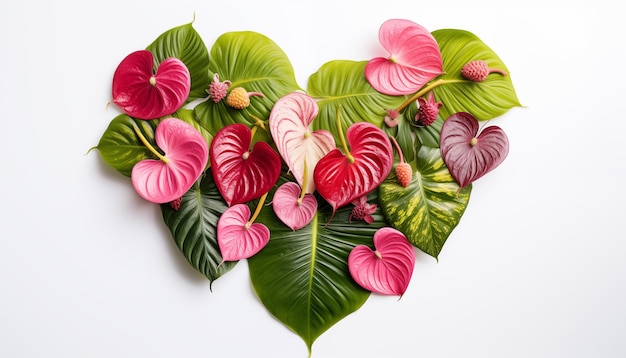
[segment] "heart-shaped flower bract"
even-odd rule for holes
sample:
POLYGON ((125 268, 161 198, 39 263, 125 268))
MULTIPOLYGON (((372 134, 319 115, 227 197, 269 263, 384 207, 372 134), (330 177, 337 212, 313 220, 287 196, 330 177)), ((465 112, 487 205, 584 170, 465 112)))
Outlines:
POLYGON ((146 200, 156 203, 166 203, 179 198, 188 191, 201 174, 206 166, 208 159, 208 145, 202 135, 191 125, 177 118, 167 118, 159 123, 155 132, 155 140, 157 145, 166 154, 158 160, 152 159, 142 160, 133 166, 131 173, 131 181, 138 194, 146 200))
POLYGON ((217 132, 211 143, 210 158, 216 185, 229 206, 246 202, 255 199, 268 192, 275 184, 280 174, 281 166, 280 156, 265 142, 256 142, 251 151, 252 131, 244 124, 232 124, 224 127, 217 132))
POLYGON ((293 182, 287 182, 279 187, 275 192, 273 198, 272 203, 274 211, 279 219, 294 231, 306 226, 311 221, 317 210, 318 205, 315 197, 311 194, 307 194, 301 197, 301 189, 299 185, 293 182))
POLYGON ((367 245, 357 245, 351 251, 348 257, 348 265, 349 271, 354 280, 362 287, 372 292, 388 295, 403 295, 408 287, 413 273, 416 257, 414 249, 402 232, 390 227, 383 227, 374 234, 373 241, 375 249, 373 252, 367 245))
POLYGON ((465 112, 460 112, 450 116, 444 123, 441 130, 440 141, 441 153, 445 163, 452 176, 462 188, 491 171, 501 164, 508 154, 509 148, 508 138, 502 129, 496 126, 488 126, 479 133, 479 121, 470 114, 465 112))
POLYGON ((349 127, 345 136, 350 146, 350 152, 344 154, 338 149, 334 149, 320 160, 314 170, 314 178, 318 192, 332 207, 334 212, 338 208, 367 193, 379 186, 389 173, 393 164, 393 151, 391 143, 387 135, 379 128, 369 122, 357 122, 349 127))
POLYGON ((416 92, 429 81, 443 72, 442 56, 437 42, 427 29, 409 20, 397 19, 392 19, 384 22, 381 26, 379 32, 379 40, 381 44, 390 54, 389 58, 378 57, 371 59, 365 67, 365 77, 375 90, 390 95, 403 95, 416 92))
POLYGON ((315 183, 313 179, 313 170, 308 170, 308 178, 303 179, 305 162, 308 168, 314 168, 321 158, 336 147, 333 136, 328 130, 311 131, 309 125, 316 118, 319 109, 315 100, 308 95, 298 92, 294 92, 279 99, 275 104, 270 114, 269 121, 270 131, 279 152, 297 181, 302 186, 306 181, 305 193, 311 193, 315 192, 315 183))
POLYGON ((168 58, 160 63, 155 73, 153 73, 154 63, 153 54, 147 50, 140 50, 129 54, 118 66, 114 74, 112 88, 113 102, 117 105, 128 115, 135 118, 147 120, 159 118, 173 113, 181 107, 189 96, 191 85, 191 78, 188 69, 182 61, 176 58, 168 58))
POLYGON ((250 210, 248 206, 244 204, 236 204, 227 209, 219 218, 217 228, 217 239, 223 261, 235 261, 251 257, 257 253, 269 242, 270 236, 270 231, 266 226, 260 223, 249 223, 250 215, 250 210))

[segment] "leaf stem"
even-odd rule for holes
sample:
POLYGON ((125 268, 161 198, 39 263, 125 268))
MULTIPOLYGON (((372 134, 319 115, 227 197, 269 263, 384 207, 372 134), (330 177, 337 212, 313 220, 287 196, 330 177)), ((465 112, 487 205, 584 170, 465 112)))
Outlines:
POLYGON ((133 128, 135 132, 144 145, 156 156, 165 163, 169 163, 169 161, 166 157, 161 154, 152 146, 141 132, 136 124, 133 124, 133 128))
POLYGON ((246 228, 249 228, 259 215, 264 203, 266 198, 268 194, 268 192, 266 192, 260 199, 258 204, 253 215, 250 220, 245 224, 246 228))
POLYGON ((427 85, 420 90, 408 99, 401 105, 396 109, 399 113, 403 110, 409 105, 415 101, 419 98, 423 96, 431 90, 439 86, 444 84, 464 82, 463 80, 451 80, 439 79, 432 82, 427 85))
POLYGON ((346 142, 345 136, 344 136, 341 124, 340 116, 341 106, 338 106, 336 112, 336 116, 337 128, 345 154, 350 163, 354 163, 355 161, 354 157, 351 155, 346 142))

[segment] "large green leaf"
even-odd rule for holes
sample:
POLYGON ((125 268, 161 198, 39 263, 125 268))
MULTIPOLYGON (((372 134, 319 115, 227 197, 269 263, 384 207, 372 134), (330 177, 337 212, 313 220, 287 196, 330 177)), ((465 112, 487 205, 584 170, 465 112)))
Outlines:
POLYGON ((445 242, 452 231, 458 224, 467 206, 471 191, 471 184, 460 190, 458 185, 450 174, 441 156, 439 148, 421 146, 417 153, 416 161, 411 164, 416 172, 409 186, 404 188, 398 182, 394 172, 379 186, 379 202, 384 213, 391 226, 404 233, 412 244, 433 257, 437 258, 445 242))
POLYGON ((443 103, 439 113, 445 120, 452 114, 459 112, 469 112, 479 120, 488 120, 503 114, 513 107, 520 106, 510 75, 490 74, 483 82, 473 82, 465 79, 461 74, 462 67, 467 63, 473 60, 486 60, 490 67, 501 69, 508 73, 508 69, 496 53, 474 34, 463 30, 443 29, 432 33, 439 44, 443 60, 444 74, 438 79, 443 79, 446 83, 434 89, 436 100, 443 103))
POLYGON ((148 121, 136 120, 122 113, 113 119, 103 134, 96 147, 107 164, 122 174, 126 176, 130 177, 133 166, 138 162, 145 159, 155 159, 154 156, 146 146, 140 140, 136 132, 137 129, 142 133, 144 137, 156 147, 154 139, 154 133, 158 120, 148 121))
POLYGON ((318 100, 319 112, 317 117, 311 125, 313 129, 325 129, 334 134, 336 143, 340 143, 340 137, 345 133, 339 133, 336 119, 337 107, 341 106, 341 124, 344 132, 352 124, 363 121, 367 121, 381 128, 387 110, 399 107, 403 102, 405 98, 401 96, 389 96, 378 92, 368 83, 364 76, 364 71, 367 61, 334 60, 326 63, 315 73, 308 78, 308 94, 318 100))
POLYGON ((180 207, 177 211, 169 204, 160 205, 165 224, 169 229, 176 244, 189 263, 199 272, 205 276, 212 282, 233 268, 237 261, 220 263, 222 259, 217 241, 217 222, 222 213, 227 209, 227 205, 221 196, 214 182, 210 168, 204 175, 181 199, 180 207))
MULTIPOLYGON (((268 245, 253 257, 248 260, 251 280, 256 293, 269 312, 303 339, 310 351, 314 341, 333 325, 362 306, 369 296, 369 292, 357 285, 350 276, 347 265, 347 257, 352 248, 360 243, 373 247, 372 238, 378 228, 387 225, 380 211, 372 215, 375 222, 369 225, 362 221, 348 221, 353 206, 349 204, 339 209, 328 224, 333 210, 327 205, 323 205, 315 215, 311 223, 299 230, 293 231, 278 220, 269 206, 264 209, 258 219, 269 227, 272 236, 268 245)), ((375 202, 375 197, 370 196, 370 202, 375 202)))
POLYGON ((191 79, 191 88, 187 103, 199 98, 206 97, 208 88, 210 83, 209 73, 209 57, 207 48, 202 39, 192 26, 192 23, 173 28, 163 33, 152 43, 146 49, 153 53, 155 62, 155 66, 170 56, 180 59, 187 67, 190 73, 191 79))
MULTIPOLYGON (((254 32, 247 31, 225 33, 219 37, 211 49, 210 56, 210 72, 218 74, 221 81, 231 80, 230 90, 237 87, 243 87, 249 92, 261 92, 265 97, 251 97, 250 106, 242 110, 232 108, 227 105, 225 100, 215 103, 210 99, 199 104, 194 108, 201 125, 214 135, 218 131, 225 126, 234 123, 242 123, 250 126, 256 123, 254 117, 266 121, 274 104, 282 96, 300 89, 296 81, 293 68, 287 56, 279 46, 264 35, 254 32)), ((269 134, 261 130, 259 134, 262 139, 269 140, 269 134)))

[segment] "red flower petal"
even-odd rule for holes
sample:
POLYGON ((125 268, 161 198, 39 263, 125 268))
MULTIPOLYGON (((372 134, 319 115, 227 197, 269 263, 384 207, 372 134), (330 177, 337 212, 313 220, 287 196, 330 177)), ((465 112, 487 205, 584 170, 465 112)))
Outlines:
POLYGON ((260 223, 247 224, 250 217, 250 211, 247 205, 243 204, 237 204, 227 209, 220 217, 217 228, 217 239, 223 261, 234 261, 251 257, 261 250, 269 242, 270 236, 270 231, 266 226, 260 223))
POLYGON ((334 210, 369 192, 378 186, 388 176, 393 164, 393 150, 388 136, 379 128, 368 122, 358 122, 350 126, 346 134, 347 141, 351 147, 350 152, 355 161, 351 163, 347 156, 338 149, 331 151, 319 161, 314 171, 314 178, 318 193, 332 206, 334 210))
POLYGON ((365 76, 369 83, 379 92, 390 95, 402 95, 416 92, 432 79, 443 73, 442 58, 438 44, 432 35, 423 27, 409 20, 391 19, 382 24, 379 31, 379 39, 381 44, 391 55, 387 58, 377 57, 369 61, 365 69, 365 76))
POLYGON ((161 160, 148 159, 138 162, 133 168, 131 174, 131 181, 138 194, 146 200, 156 203, 166 203, 179 198, 188 191, 203 171, 207 163, 208 157, 208 146, 204 138, 194 127, 179 119, 173 118, 167 118, 159 123, 156 129, 155 136, 156 143, 164 153, 168 163, 161 160))
POLYGON ((393 228, 385 227, 378 230, 374 235, 373 242, 376 250, 372 251, 367 245, 358 245, 352 249, 348 257, 348 265, 349 271, 354 280, 362 287, 370 291, 387 295, 403 295, 408 287, 414 268, 416 258, 414 249, 403 233, 393 228))
POLYGON ((114 74, 112 90, 113 102, 119 106, 125 113, 132 117, 146 120, 158 118, 172 114, 182 106, 189 95, 191 83, 190 74, 186 66, 181 60, 174 58, 169 58, 160 63, 155 74, 153 75, 154 58, 151 52, 147 50, 141 50, 129 54, 118 66, 114 74))
POLYGON ((460 187, 464 187, 491 171, 501 164, 508 154, 509 148, 508 138, 502 129, 496 126, 485 127, 479 135, 479 123, 470 113, 460 112, 450 116, 443 124, 440 137, 440 144, 442 156, 452 176, 456 180, 460 187))
POLYGON ((211 164, 216 185, 229 206, 236 204, 244 203, 257 198, 270 190, 276 182, 280 174, 281 166, 281 160, 278 154, 265 142, 257 142, 251 151, 249 149, 252 138, 250 129, 242 124, 232 124, 224 127, 216 133, 212 141, 210 153, 211 164))
POLYGON ((287 182, 279 187, 274 194, 272 202, 273 208, 275 213, 280 220, 293 230, 297 230, 305 226, 310 223, 317 210, 318 205, 315 197, 310 194, 305 195, 299 203, 301 191, 300 186, 294 182, 287 182))

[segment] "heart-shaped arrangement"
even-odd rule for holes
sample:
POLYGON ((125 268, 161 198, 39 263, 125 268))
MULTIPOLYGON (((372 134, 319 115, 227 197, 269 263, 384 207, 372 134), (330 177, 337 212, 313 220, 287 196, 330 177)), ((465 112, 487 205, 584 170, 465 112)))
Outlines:
POLYGON ((506 66, 492 50, 470 31, 447 29, 430 32, 410 19, 389 19, 380 26, 381 55, 368 61, 333 60, 323 65, 310 77, 306 91, 297 84, 292 64, 279 46, 264 35, 250 31, 224 33, 209 49, 191 24, 175 27, 158 36, 153 43, 124 57, 113 75, 112 101, 120 111, 95 146, 107 164, 130 179, 139 196, 158 205, 172 237, 189 264, 212 282, 228 273, 239 260, 248 260, 250 279, 256 295, 269 312, 303 339, 310 353, 315 340, 333 325, 362 306, 371 294, 407 297, 418 252, 437 258, 467 207, 473 182, 499 166, 508 154, 509 142, 501 127, 489 126, 480 131, 480 122, 497 118, 519 104, 506 66))

